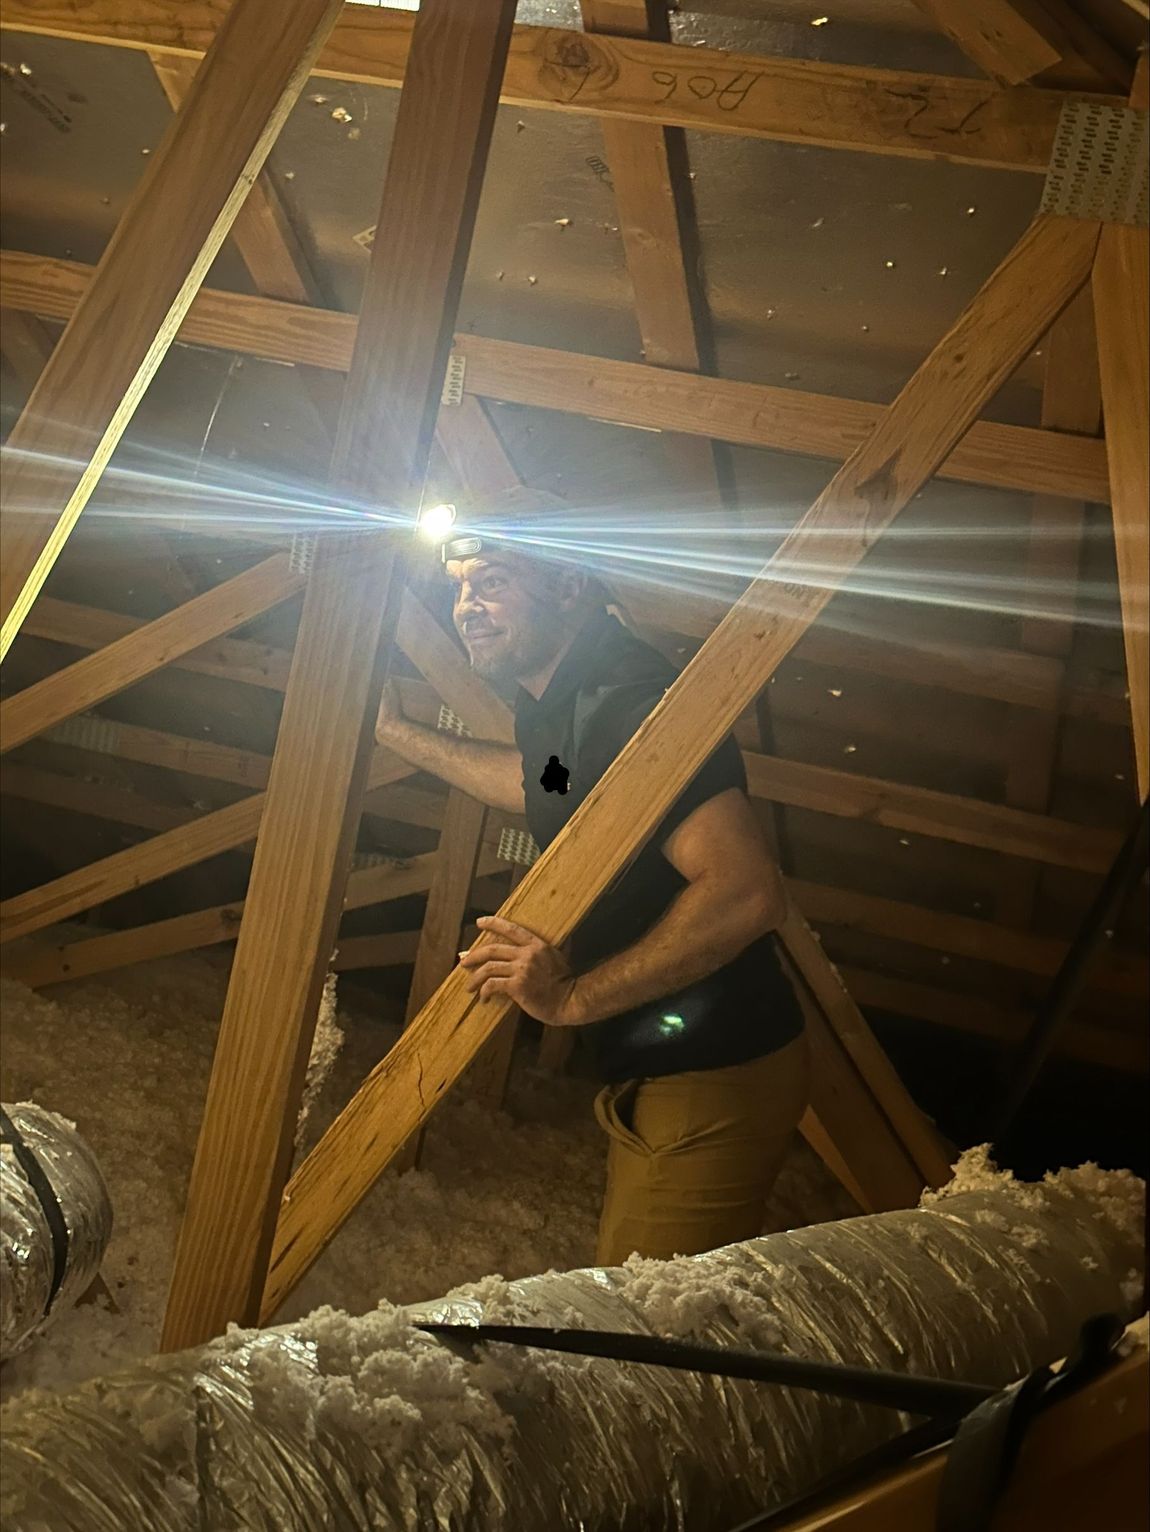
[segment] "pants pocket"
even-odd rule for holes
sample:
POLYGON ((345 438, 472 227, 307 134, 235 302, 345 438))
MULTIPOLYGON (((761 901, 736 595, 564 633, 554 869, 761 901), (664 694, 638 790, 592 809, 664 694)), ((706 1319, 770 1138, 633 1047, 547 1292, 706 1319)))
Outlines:
POLYGON ((609 1085, 598 1093, 594 1102, 594 1110, 597 1121, 610 1140, 637 1154, 650 1155, 653 1151, 634 1130, 631 1124, 631 1116, 640 1081, 632 1080, 609 1085))

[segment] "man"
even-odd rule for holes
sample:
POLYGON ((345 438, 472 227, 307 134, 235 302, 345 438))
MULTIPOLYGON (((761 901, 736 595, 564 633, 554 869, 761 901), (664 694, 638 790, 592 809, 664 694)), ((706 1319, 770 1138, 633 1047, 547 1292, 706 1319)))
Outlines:
MULTIPOLYGON (((596 1116, 609 1137, 608 1178, 596 1256, 599 1265, 619 1264, 631 1253, 661 1257, 705 1251, 760 1233, 766 1198, 807 1100, 808 1058, 801 1011, 780 966, 771 934, 784 915, 783 887, 748 800, 740 752, 729 738, 706 763, 642 850, 571 936, 570 958, 513 922, 485 916, 478 925, 496 939, 461 956, 482 999, 502 993, 543 1024, 584 1028, 606 1086, 596 1100, 596 1116)), ((585 574, 470 536, 444 545, 444 564, 454 587, 454 622, 476 673, 492 682, 518 682, 514 746, 458 738, 405 719, 394 682, 386 687, 377 728, 378 739, 404 758, 495 808, 522 814, 541 849, 552 841, 675 678, 674 667, 607 613, 585 574), (547 790, 557 765, 565 771, 566 792, 547 790)))

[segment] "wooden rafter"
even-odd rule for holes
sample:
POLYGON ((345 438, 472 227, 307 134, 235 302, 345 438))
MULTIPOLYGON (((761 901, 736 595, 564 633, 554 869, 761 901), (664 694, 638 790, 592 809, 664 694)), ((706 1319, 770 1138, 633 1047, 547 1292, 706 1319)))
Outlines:
POLYGON ((1129 79, 1129 71, 1105 41, 1063 0, 914 0, 921 10, 988 75, 1003 85, 1014 86, 1043 74, 1075 88, 1094 90, 1122 89, 1129 79))
MULTIPOLYGON (((504 906, 504 913, 554 943, 564 940, 658 820, 878 536, 913 496, 1088 277, 1099 233, 1094 226, 1041 216, 901 392, 867 442, 856 451, 672 687, 504 906), (810 560, 816 546, 819 585, 809 585, 810 560)), ((263 1310, 273 1313, 399 1147, 426 1117, 426 1106, 455 1080, 507 1011, 501 1000, 477 1001, 456 969, 291 1179, 280 1216, 263 1310), (391 1111, 386 1132, 380 1128, 383 1101, 391 1111)))
POLYGON ((470 891, 483 845, 486 814, 485 806, 454 788, 448 794, 442 822, 441 835, 409 991, 406 1020, 412 1020, 458 961, 459 944, 470 891))
MULTIPOLYGON (((279 1200, 291 1160, 292 1122, 342 904, 343 885, 367 775, 384 652, 383 624, 394 559, 393 537, 376 533, 322 541, 309 580, 267 795, 175 1261, 161 1344, 169 1350, 219 1334, 229 1320, 256 1319, 279 1200)), ((514 15, 514 0, 476 0, 463 10, 450 0, 425 0, 414 22, 409 84, 401 95, 358 334, 333 460, 333 484, 355 502, 400 506, 416 504, 426 467, 514 15)))
POLYGON ((237 0, 227 12, 185 107, 170 127, 134 193, 90 285, 9 436, 1 491, 3 554, 0 570, 0 658, 6 653, 91 494, 222 243, 241 203, 341 9, 340 0, 302 0, 285 13, 278 0, 237 0))
POLYGON ((0 313, 0 352, 13 370, 27 394, 32 392, 52 352, 54 341, 48 329, 34 315, 4 308, 0 313))
MULTIPOLYGON (((1095 264, 1093 286, 1111 488, 1111 497, 1129 691, 1140 800, 1150 794, 1150 496, 1150 382, 1150 232, 1146 228, 1112 223, 1103 228, 1095 264)), ((1150 59, 1142 54, 1130 102, 1135 110, 1150 110, 1150 59)))
POLYGON ((304 589, 304 578, 293 569, 289 554, 282 553, 265 560, 171 612, 135 630, 0 704, 0 748, 7 752, 40 733, 128 688, 175 658, 189 653, 260 615, 304 589))
MULTIPOLYGON (((256 179, 233 224, 230 235, 260 294, 300 305, 322 303, 323 289, 297 232, 280 191, 266 166, 256 179)), ((327 370, 304 367, 297 373, 315 411, 318 430, 325 440, 338 413, 343 380, 331 377, 327 370)), ((192 86, 199 60, 172 54, 152 53, 148 57, 172 109, 178 111, 192 86)))
MULTIPOLYGON (((704 365, 703 354, 711 350, 709 335, 701 334, 703 318, 698 264, 685 250, 685 240, 696 243, 695 219, 683 129, 604 117, 601 123, 606 159, 610 172, 644 359, 650 365, 697 373, 712 370, 704 365)), ((672 482, 701 511, 717 509, 724 501, 723 484, 730 477, 716 457, 716 444, 694 436, 671 433, 661 442, 672 482)), ((670 41, 667 7, 659 0, 580 0, 584 28, 590 33, 670 41)))
MULTIPOLYGON (((516 105, 871 152, 1046 173, 1062 102, 1062 92, 1021 87, 1004 93, 994 83, 911 72, 862 68, 675 45, 641 39, 592 37, 585 33, 525 26, 515 29, 500 99, 516 105)), ((158 52, 199 55, 215 36, 216 16, 210 8, 191 9, 179 0, 155 0, 144 14, 135 0, 89 0, 81 11, 64 0, 5 0, 4 28, 158 52)), ((363 6, 345 9, 317 63, 315 73, 354 82, 395 87, 403 83, 414 22, 411 13, 363 6)))
MULTIPOLYGON (((866 438, 882 415, 882 406, 786 388, 736 382, 475 336, 459 335, 454 348, 467 364, 464 385, 468 393, 512 403, 528 404, 641 428, 702 435, 726 442, 842 461, 866 438)), ((1094 439, 978 420, 938 468, 938 476, 963 482, 1102 502, 1110 497, 1104 444, 1094 439)), ((180 332, 185 340, 280 361, 346 371, 358 326, 355 316, 205 288, 196 299, 180 332)), ((67 319, 89 284, 92 267, 11 250, 0 254, 0 300, 10 308, 67 319)))
MULTIPOLYGON (((510 403, 528 404, 642 428, 703 434, 737 445, 763 447, 842 462, 877 425, 883 407, 793 389, 704 378, 476 336, 459 335, 455 347, 466 363, 465 387, 476 394, 510 403)), ((1071 494, 1093 499, 1106 494, 1104 449, 1097 441, 977 421, 939 467, 938 477, 1002 488, 1071 494)))
POLYGON ((1061 55, 1036 24, 1032 14, 1023 14, 1011 0, 914 0, 918 7, 976 63, 992 78, 1005 85, 1018 85, 1061 62, 1061 55))
MULTIPOLYGON (((1101 404, 1091 293, 1087 287, 1066 310, 1048 336, 1041 423, 1044 428, 1092 435, 1099 427, 1101 404)), ((1027 568, 1028 580, 1040 597, 1049 589, 1049 600, 1071 609, 1071 593, 1077 586, 1087 508, 1083 502, 1041 495, 1032 504, 1027 568)), ((1012 714, 1007 728, 1005 799, 1009 805, 1046 814, 1051 807, 1061 733, 1061 717, 1057 713, 1028 709, 1012 714)), ((1005 865, 996 896, 997 919, 1021 927, 1029 926, 1039 883, 1037 869, 1005 865)), ((1018 628, 1023 649, 1069 658, 1075 622, 1072 615, 1062 620, 1021 617, 1018 628)))

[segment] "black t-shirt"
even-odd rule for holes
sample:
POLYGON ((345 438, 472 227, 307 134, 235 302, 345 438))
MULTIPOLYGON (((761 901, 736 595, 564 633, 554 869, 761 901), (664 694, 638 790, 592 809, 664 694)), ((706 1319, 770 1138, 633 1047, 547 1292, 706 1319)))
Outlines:
MULTIPOLYGON (((577 636, 540 700, 520 689, 515 718, 516 742, 523 759, 526 812, 531 834, 542 850, 551 843, 678 675, 662 655, 633 636, 615 618, 604 612, 593 615, 577 636), (567 793, 545 790, 540 781, 552 755, 570 774, 567 793)), ((803 1025, 801 1010, 780 965, 773 936, 767 934, 709 977, 661 1002, 586 1027, 601 1075, 610 1081, 726 1066, 767 1055, 799 1036, 803 1025)), ((705 763, 638 854, 618 876, 573 933, 570 950, 573 969, 581 973, 639 940, 659 919, 687 883, 659 849, 668 836, 700 805, 729 788, 747 789, 738 745, 729 736, 705 763)))

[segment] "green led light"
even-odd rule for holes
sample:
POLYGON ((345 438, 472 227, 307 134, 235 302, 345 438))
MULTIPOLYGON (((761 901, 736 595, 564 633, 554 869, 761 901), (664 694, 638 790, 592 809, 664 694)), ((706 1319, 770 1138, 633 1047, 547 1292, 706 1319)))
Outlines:
POLYGON ((661 1018, 660 1029, 666 1034, 672 1034, 681 1030, 684 1025, 683 1017, 676 1013, 667 1013, 661 1018))

